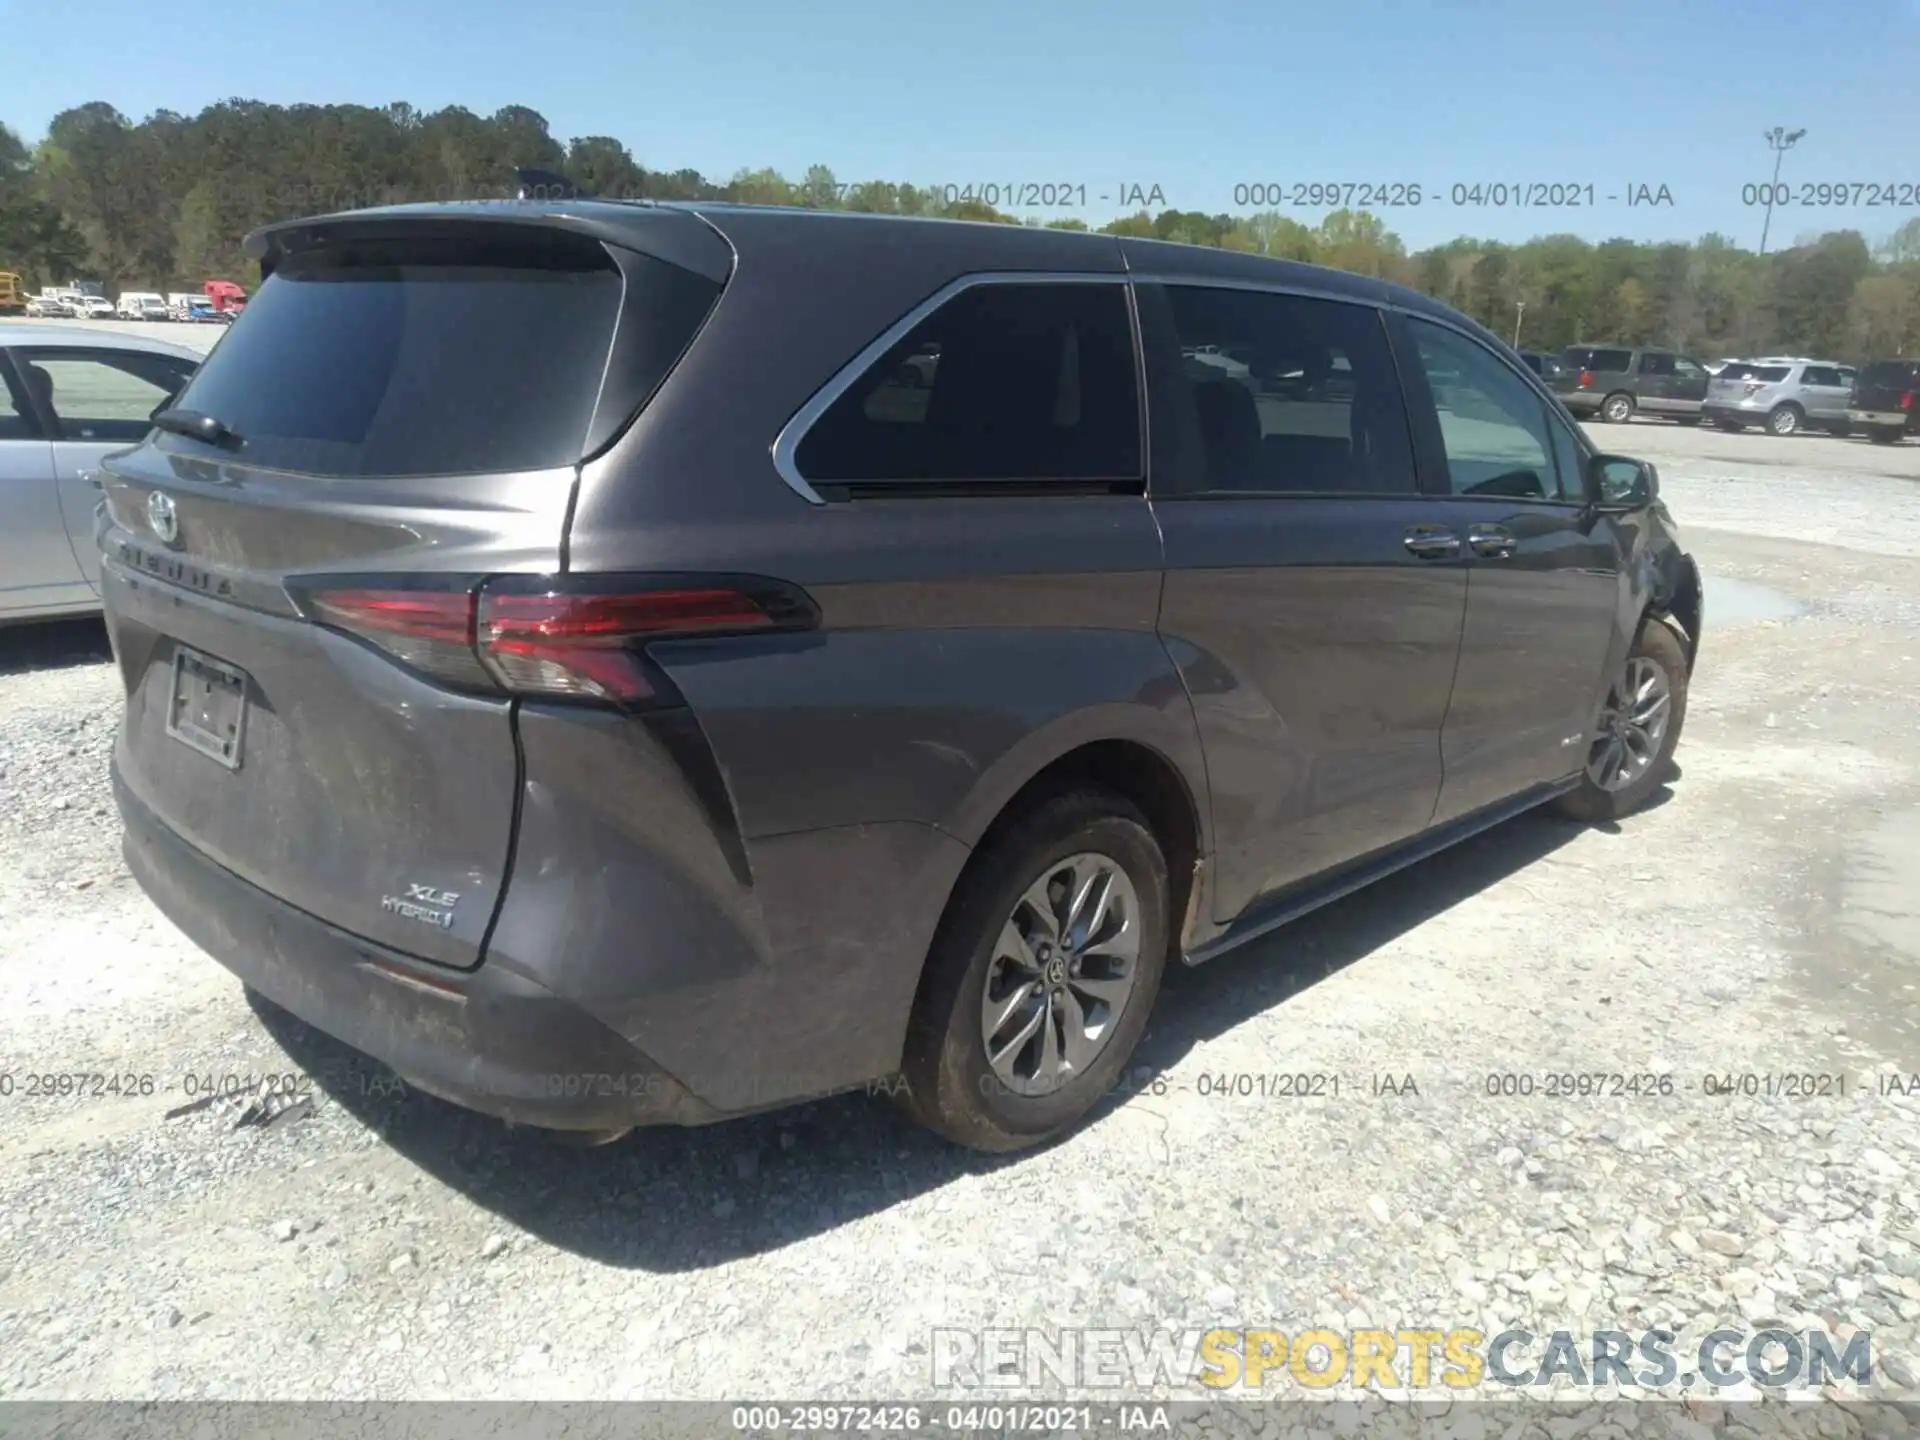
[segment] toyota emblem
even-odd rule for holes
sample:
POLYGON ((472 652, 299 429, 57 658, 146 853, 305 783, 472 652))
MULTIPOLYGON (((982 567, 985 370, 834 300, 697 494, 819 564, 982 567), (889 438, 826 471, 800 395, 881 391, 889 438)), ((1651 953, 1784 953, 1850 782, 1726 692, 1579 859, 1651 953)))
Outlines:
POLYGON ((163 544, 173 545, 178 538, 178 523, 175 505, 167 494, 157 490, 150 493, 147 502, 147 515, 154 534, 163 544))

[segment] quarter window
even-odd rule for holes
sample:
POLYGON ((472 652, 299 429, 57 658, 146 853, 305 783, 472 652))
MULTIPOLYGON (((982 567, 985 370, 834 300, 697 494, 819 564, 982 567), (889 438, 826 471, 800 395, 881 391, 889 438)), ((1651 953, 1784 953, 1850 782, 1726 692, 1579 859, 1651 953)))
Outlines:
POLYGON ((1381 318, 1373 309, 1344 302, 1211 287, 1170 285, 1165 287, 1179 344, 1180 383, 1172 387, 1173 403, 1189 407, 1204 459, 1197 490, 1217 494, 1320 493, 1400 494, 1418 491, 1405 410, 1381 318))
POLYGON ((1564 488, 1553 454, 1544 402, 1531 386, 1479 345, 1450 330, 1412 318, 1408 324, 1432 395, 1448 467, 1449 488, 1454 495, 1560 499, 1582 493, 1564 488))
POLYGON ((971 285, 920 322, 832 403, 803 438, 795 451, 795 466, 808 481, 819 483, 1069 479, 1141 479, 1143 472, 1134 345, 1123 285, 1115 283, 1006 282, 971 285))

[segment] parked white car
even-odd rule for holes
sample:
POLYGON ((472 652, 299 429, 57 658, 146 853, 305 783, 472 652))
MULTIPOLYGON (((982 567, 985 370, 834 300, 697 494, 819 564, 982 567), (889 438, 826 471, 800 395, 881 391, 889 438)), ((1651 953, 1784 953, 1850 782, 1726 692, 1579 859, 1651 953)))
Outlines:
POLYGON ((99 556, 93 536, 94 511, 101 498, 99 468, 101 457, 139 442, 151 428, 151 413, 183 388, 203 357, 189 348, 125 333, 82 328, 22 324, 0 326, 0 622, 98 611, 99 556))
POLYGON ((115 319, 116 309, 112 301, 102 296, 81 296, 74 300, 75 312, 80 318, 97 319, 115 319))

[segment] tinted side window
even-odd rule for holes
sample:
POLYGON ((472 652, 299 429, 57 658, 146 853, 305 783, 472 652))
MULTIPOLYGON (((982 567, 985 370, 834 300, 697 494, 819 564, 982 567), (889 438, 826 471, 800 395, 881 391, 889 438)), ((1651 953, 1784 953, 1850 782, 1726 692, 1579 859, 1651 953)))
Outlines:
POLYGON ((1706 377, 1707 373, 1702 365, 1684 357, 1674 357, 1673 361, 1675 373, 1683 378, 1694 379, 1706 377))
POLYGON ((1631 369, 1632 352, 1628 350, 1577 346, 1568 348, 1563 354, 1570 365, 1596 372, 1620 373, 1631 369))
POLYGON ((1838 371, 1832 367, 1808 366, 1803 372, 1802 383, 1809 386, 1830 387, 1837 386, 1843 383, 1838 371))
POLYGON ((1180 348, 1180 383, 1173 387, 1174 403, 1190 407, 1205 459, 1197 489, 1204 493, 1414 493, 1417 489, 1405 411, 1382 320, 1372 308, 1341 302, 1212 287, 1170 285, 1165 288, 1180 348))
POLYGON ((1008 283, 976 285, 962 291, 913 328, 825 411, 796 448, 795 465, 806 479, 817 483, 1050 479, 1139 479, 1142 475, 1137 375, 1124 287, 1105 283, 1008 283))
POLYGON ((1675 373, 1675 357, 1669 354, 1651 352, 1641 355, 1640 373, 1644 375, 1671 375, 1675 373))
POLYGON ((1409 327, 1434 400, 1447 461, 1450 490, 1454 495, 1557 499, 1564 494, 1551 448, 1544 401, 1525 381, 1478 344, 1450 330, 1412 318, 1409 327))
POLYGON ((27 383, 55 413, 57 423, 56 440, 138 442, 151 430, 150 412, 183 388, 193 371, 191 361, 148 352, 86 349, 15 351, 15 358, 27 383))

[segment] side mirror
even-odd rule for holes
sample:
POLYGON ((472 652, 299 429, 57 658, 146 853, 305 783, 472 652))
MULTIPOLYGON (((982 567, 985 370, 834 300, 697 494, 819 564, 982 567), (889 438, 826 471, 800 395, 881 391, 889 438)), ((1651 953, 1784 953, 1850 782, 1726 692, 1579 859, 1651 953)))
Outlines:
POLYGON ((1591 461, 1591 472, 1600 507, 1606 510, 1624 512, 1641 509, 1658 499, 1659 487, 1657 468, 1649 462, 1628 457, 1601 455, 1591 461))

